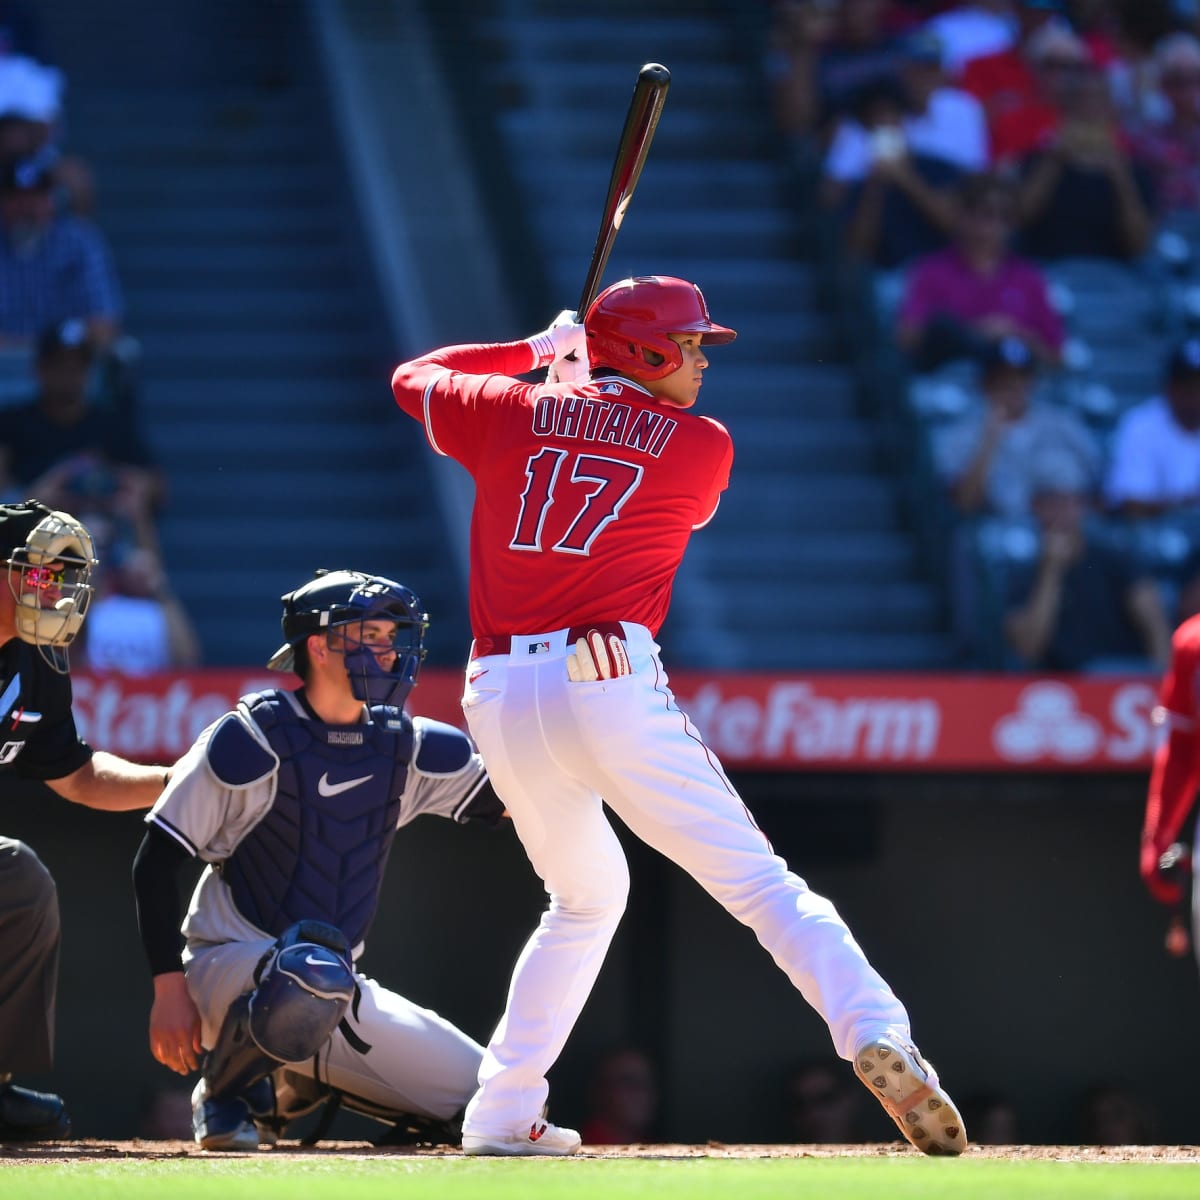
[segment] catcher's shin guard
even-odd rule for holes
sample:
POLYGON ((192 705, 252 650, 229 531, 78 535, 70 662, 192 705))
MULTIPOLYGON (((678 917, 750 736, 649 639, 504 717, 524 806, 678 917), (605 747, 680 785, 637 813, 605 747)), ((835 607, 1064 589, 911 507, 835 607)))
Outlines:
POLYGON ((357 989, 344 940, 335 928, 315 922, 303 922, 283 932, 257 973, 257 987, 230 1005, 215 1046, 207 1058, 204 1071, 210 1099, 239 1094, 283 1063, 299 1063, 313 1056, 335 1031, 357 989))

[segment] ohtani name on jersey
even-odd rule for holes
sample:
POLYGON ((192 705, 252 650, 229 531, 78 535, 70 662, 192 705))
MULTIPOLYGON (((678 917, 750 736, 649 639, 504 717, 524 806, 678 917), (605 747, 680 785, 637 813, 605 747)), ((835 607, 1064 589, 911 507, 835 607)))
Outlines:
POLYGON ((535 435, 580 439, 601 444, 623 446, 642 451, 656 458, 660 456, 678 425, 677 421, 661 413, 599 398, 572 395, 560 396, 549 395, 542 398, 535 407, 532 418, 532 428, 535 435))

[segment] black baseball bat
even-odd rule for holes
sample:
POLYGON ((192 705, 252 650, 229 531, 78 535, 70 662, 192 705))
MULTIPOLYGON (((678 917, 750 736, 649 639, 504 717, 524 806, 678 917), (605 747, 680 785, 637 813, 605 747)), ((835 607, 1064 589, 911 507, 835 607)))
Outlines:
POLYGON ((578 318, 581 322, 597 293, 599 283, 606 268, 616 234, 621 225, 645 164, 650 145, 664 105, 671 77, 666 66, 649 62, 640 69, 616 152, 598 233, 577 309, 578 318))

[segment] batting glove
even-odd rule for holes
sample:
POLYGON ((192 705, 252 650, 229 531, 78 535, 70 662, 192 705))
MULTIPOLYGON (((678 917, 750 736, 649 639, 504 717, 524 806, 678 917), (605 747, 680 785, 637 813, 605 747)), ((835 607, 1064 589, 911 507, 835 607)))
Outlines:
POLYGON ((583 325, 578 322, 577 314, 572 310, 562 310, 547 329, 529 339, 538 360, 537 366, 549 366, 547 381, 553 383, 573 383, 585 381, 589 376, 589 369, 585 334, 583 325))
POLYGON ((576 641, 576 649, 566 656, 568 676, 572 682, 592 682, 601 679, 609 679, 632 674, 632 669, 623 640, 615 634, 604 635, 594 629, 576 641))
POLYGON ((1182 902, 1184 894, 1183 886, 1190 873, 1188 847, 1181 843, 1173 843, 1160 853, 1151 838, 1142 842, 1140 864, 1140 872, 1144 883, 1152 898, 1164 905, 1175 906, 1182 902))

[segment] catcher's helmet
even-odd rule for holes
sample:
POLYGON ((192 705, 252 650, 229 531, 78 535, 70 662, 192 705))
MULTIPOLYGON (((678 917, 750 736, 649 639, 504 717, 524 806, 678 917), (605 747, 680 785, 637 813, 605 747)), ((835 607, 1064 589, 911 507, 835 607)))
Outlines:
POLYGON ((424 635, 429 622, 417 596, 407 587, 388 579, 348 570, 318 571, 312 581, 281 597, 283 608, 281 623, 285 641, 267 663, 268 668, 281 671, 294 669, 294 647, 311 635, 376 619, 396 623, 392 647, 397 656, 390 670, 384 670, 377 656, 378 646, 349 645, 344 657, 354 696, 367 703, 401 706, 416 681, 421 661, 425 658, 424 635))
POLYGON ((702 345, 726 344, 736 338, 736 330, 712 323, 703 295, 696 285, 678 278, 665 276, 645 276, 623 279, 601 292, 585 314, 584 322, 590 367, 608 366, 641 381, 661 380, 683 364, 679 346, 667 335, 700 332, 702 345), (660 363, 647 357, 646 350, 663 359, 660 363))
POLYGON ((42 658, 56 671, 64 675, 69 670, 68 649, 81 628, 92 596, 91 573, 97 562, 92 537, 82 523, 66 512, 52 510, 37 500, 0 505, 0 544, 4 548, 9 589, 16 602, 14 621, 18 637, 37 648, 42 658), (61 568, 51 569, 52 563, 62 563, 61 568))

